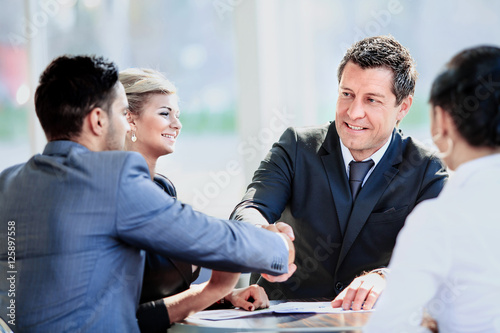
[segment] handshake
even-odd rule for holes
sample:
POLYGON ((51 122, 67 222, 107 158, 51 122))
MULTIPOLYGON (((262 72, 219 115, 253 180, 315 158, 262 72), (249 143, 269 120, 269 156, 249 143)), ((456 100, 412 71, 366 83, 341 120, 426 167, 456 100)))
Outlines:
POLYGON ((280 234, 286 242, 288 246, 289 251, 288 268, 288 273, 277 276, 266 274, 262 274, 262 277, 271 282, 283 282, 293 275, 297 268, 298 267, 294 264, 295 256, 295 248, 293 242, 295 239, 292 227, 284 222, 276 222, 278 223, 267 225, 262 225, 262 227, 266 229, 280 234))

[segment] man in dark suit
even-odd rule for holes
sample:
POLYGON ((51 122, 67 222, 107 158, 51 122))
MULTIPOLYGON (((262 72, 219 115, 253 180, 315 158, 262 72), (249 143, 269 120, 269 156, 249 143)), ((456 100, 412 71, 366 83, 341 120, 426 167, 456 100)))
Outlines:
MULTIPOLYGON (((259 280, 271 299, 284 299, 319 297, 336 297, 331 306, 347 309, 371 309, 385 285, 383 268, 387 266, 399 231, 403 225, 406 217, 419 202, 438 196, 448 175, 441 162, 412 138, 404 137, 397 126, 411 108, 417 74, 410 53, 392 37, 380 36, 365 39, 356 43, 347 51, 338 69, 339 91, 335 122, 320 126, 303 128, 289 128, 274 145, 255 173, 253 180, 240 204, 234 210, 231 218, 265 225, 281 220, 294 228, 295 236, 297 272, 285 283, 275 283, 259 280)), ((253 275, 251 279, 254 283, 259 275, 253 275)))
POLYGON ((294 255, 294 247, 287 235, 270 232, 244 223, 235 223, 205 216, 165 194, 151 179, 146 162, 140 154, 113 150, 123 148, 125 133, 131 130, 125 117, 128 105, 124 89, 118 79, 118 71, 114 64, 97 57, 64 57, 53 61, 41 76, 35 97, 36 111, 49 142, 42 155, 36 155, 27 162, 7 169, 0 174, 0 300, 1 316, 17 330, 27 332, 139 332, 136 316, 144 268, 144 249, 183 261, 219 270, 238 271, 255 271, 287 277, 287 269, 294 255))

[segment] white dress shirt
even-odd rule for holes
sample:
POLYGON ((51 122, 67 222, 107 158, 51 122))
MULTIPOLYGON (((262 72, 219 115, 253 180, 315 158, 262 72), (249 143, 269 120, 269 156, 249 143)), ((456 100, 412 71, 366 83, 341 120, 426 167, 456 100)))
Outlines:
MULTIPOLYGON (((372 159, 374 163, 372 167, 367 173, 363 181, 362 187, 366 181, 369 177, 387 150, 392 140, 392 135, 388 141, 378 150, 374 154, 367 158, 362 161, 366 161, 372 159)), ((355 161, 349 149, 344 145, 342 141, 339 136, 339 138, 342 155, 346 170, 347 177, 349 180, 349 171, 350 167, 349 163, 352 161, 355 161)))
POLYGON ((459 166, 438 197, 419 204, 409 216, 398 238, 389 267, 392 273, 388 276, 388 283, 364 332, 419 332, 422 308, 426 309, 433 318, 437 320, 440 333, 453 332, 500 332, 500 157, 500 153, 470 161, 459 166))

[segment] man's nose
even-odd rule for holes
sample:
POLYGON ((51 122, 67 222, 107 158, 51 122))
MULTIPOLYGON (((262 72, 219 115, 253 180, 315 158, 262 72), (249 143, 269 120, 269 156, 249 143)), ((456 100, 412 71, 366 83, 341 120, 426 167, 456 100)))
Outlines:
POLYGON ((364 117, 365 115, 364 107, 363 106, 360 100, 356 99, 350 105, 347 113, 351 119, 359 119, 364 117))

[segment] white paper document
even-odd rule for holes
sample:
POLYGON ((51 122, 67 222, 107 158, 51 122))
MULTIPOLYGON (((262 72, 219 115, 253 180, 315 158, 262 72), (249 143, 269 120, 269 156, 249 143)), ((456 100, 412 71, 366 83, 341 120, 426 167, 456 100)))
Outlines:
POLYGON ((189 317, 189 319, 215 320, 223 320, 234 319, 267 313, 338 313, 361 312, 367 312, 373 310, 363 310, 359 311, 345 310, 341 308, 332 308, 330 302, 286 302, 275 305, 271 305, 270 308, 251 311, 247 311, 239 309, 213 310, 201 311, 189 317))

